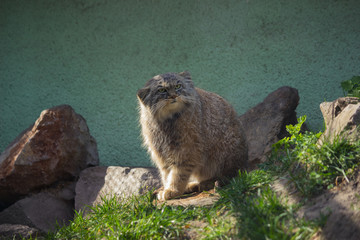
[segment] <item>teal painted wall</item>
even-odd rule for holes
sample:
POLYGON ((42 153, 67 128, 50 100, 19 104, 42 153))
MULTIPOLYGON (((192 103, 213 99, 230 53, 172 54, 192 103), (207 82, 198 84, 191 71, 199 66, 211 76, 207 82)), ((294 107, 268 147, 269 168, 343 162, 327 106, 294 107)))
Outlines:
POLYGON ((20 133, 35 121, 42 110, 61 104, 69 104, 87 120, 91 133, 97 140, 102 165, 150 165, 150 160, 141 145, 137 120, 136 92, 148 79, 157 74, 171 71, 176 72, 186 70, 190 71, 197 86, 220 94, 230 101, 240 114, 261 101, 271 92, 285 84, 299 89, 301 98, 297 115, 308 115, 308 126, 314 130, 321 130, 323 121, 318 105, 324 100, 331 101, 343 95, 339 82, 360 74, 360 1, 356 0, 276 0, 221 0, 217 1, 119 0, 36 0, 32 1, 0 0, 0 152, 20 133))

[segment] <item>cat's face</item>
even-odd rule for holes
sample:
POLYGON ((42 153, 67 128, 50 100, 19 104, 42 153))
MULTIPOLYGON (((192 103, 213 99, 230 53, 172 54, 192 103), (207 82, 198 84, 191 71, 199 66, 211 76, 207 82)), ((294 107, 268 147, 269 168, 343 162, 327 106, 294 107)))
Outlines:
POLYGON ((189 73, 187 72, 183 72, 181 73, 167 73, 155 76, 146 83, 144 88, 138 90, 137 95, 139 100, 151 113, 157 120, 162 121, 173 117, 175 114, 180 113, 187 107, 194 103, 195 103, 195 91, 194 86, 189 73))

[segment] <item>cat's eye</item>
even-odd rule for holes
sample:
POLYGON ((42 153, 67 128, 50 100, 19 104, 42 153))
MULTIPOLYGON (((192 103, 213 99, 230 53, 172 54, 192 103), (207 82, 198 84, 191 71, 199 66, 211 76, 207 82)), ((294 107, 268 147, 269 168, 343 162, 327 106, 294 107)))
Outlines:
POLYGON ((177 90, 181 88, 183 86, 181 84, 177 84, 176 86, 175 84, 175 89, 177 90))
POLYGON ((166 91, 166 89, 164 88, 159 88, 158 91, 160 93, 165 93, 166 91))

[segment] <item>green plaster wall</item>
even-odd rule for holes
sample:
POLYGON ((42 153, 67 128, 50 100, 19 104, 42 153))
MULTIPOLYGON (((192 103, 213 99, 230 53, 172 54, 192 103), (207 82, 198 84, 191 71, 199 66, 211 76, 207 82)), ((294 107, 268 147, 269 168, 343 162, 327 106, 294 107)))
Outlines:
POLYGON ((172 71, 177 72, 185 70, 190 71, 197 86, 220 94, 230 101, 240 114, 261 101, 268 94, 284 84, 298 89, 301 97, 297 115, 308 115, 308 126, 315 131, 322 128, 322 119, 319 104, 324 100, 333 100, 343 94, 339 86, 341 81, 360 74, 360 0, 273 0, 202 1, 138 0, 36 0, 32 1, 0 0, 0 152, 20 133, 35 121, 42 110, 60 104, 69 104, 87 120, 91 133, 97 140, 102 165, 150 165, 150 160, 141 145, 137 120, 136 92, 152 75, 172 71))

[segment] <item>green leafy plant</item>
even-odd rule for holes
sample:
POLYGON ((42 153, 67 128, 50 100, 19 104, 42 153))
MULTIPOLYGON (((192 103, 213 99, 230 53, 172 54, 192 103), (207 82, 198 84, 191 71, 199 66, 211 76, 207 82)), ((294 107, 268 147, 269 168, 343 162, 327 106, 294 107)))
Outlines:
POLYGON ((322 145, 318 145, 318 140, 322 133, 315 133, 309 132, 301 133, 301 125, 306 121, 306 116, 298 118, 298 124, 286 126, 290 136, 285 138, 274 144, 272 154, 268 163, 262 165, 262 169, 268 169, 272 171, 276 174, 287 174, 301 193, 305 196, 311 196, 325 188, 331 188, 335 185, 343 181, 348 181, 355 168, 360 164, 360 141, 350 142, 339 136, 332 142, 324 140, 322 145))
POLYGON ((341 86, 344 92, 345 97, 346 96, 355 97, 360 97, 360 76, 353 76, 351 79, 341 82, 341 86))

